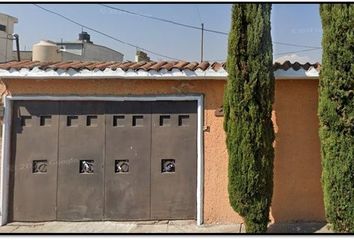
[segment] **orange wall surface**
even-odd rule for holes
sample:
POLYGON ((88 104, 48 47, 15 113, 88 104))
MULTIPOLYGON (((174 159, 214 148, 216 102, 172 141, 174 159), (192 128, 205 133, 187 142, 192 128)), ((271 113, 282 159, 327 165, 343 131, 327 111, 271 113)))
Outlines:
MULTIPOLYGON (((273 120, 275 124, 276 137, 274 181, 274 193, 270 219, 276 222, 297 221, 324 221, 323 197, 320 182, 321 169, 320 158, 320 150, 318 134, 317 103, 317 94, 318 80, 276 80, 276 94, 273 115, 273 120)), ((228 180, 227 176, 228 158, 223 127, 223 117, 215 117, 215 110, 223 105, 223 95, 225 80, 195 80, 191 81, 181 80, 130 80, 108 79, 93 80, 61 79, 36 80, 30 79, 13 79, 5 81, 9 95, 88 95, 142 95, 204 93, 204 126, 207 127, 204 133, 204 223, 239 223, 243 222, 242 218, 234 212, 229 203, 227 187, 228 180)))
POLYGON ((318 80, 278 80, 276 85, 274 110, 273 113, 273 122, 275 126, 276 141, 275 151, 274 174, 274 190, 272 204, 271 214, 275 222, 314 221, 325 221, 323 194, 321 186, 321 168, 320 143, 318 131, 319 129, 319 121, 317 116, 318 98, 318 80))

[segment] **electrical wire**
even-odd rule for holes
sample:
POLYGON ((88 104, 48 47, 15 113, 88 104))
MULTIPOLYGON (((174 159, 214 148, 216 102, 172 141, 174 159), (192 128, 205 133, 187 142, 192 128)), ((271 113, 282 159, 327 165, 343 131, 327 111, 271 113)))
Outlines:
POLYGON ((295 51, 289 52, 285 52, 274 54, 275 56, 288 54, 297 53, 311 51, 317 50, 321 50, 321 48, 312 48, 314 49, 310 49, 295 51))
MULTIPOLYGON (((114 7, 104 4, 98 4, 103 6, 105 7, 129 14, 138 16, 155 20, 172 24, 188 28, 192 29, 201 30, 203 29, 200 27, 195 26, 187 24, 181 23, 175 21, 149 15, 142 14, 126 10, 120 8, 114 7)), ((204 28, 204 31, 209 32, 215 33, 217 34, 228 35, 228 33, 215 30, 209 29, 204 28)))
POLYGON ((116 41, 129 46, 140 49, 144 51, 152 54, 158 56, 163 57, 168 59, 181 61, 181 60, 158 53, 147 49, 136 45, 119 39, 101 31, 95 29, 86 25, 80 23, 70 18, 58 13, 38 5, 39 4, 32 4, 35 6, 45 11, 58 16, 68 21, 81 27, 92 31, 102 35, 116 41))
POLYGON ((289 43, 285 43, 273 41, 273 44, 283 45, 287 46, 300 47, 315 49, 321 49, 322 47, 309 46, 305 45, 293 44, 289 43))
MULTIPOLYGON (((125 13, 155 20, 180 26, 192 29, 201 30, 202 30, 202 28, 197 26, 190 25, 163 18, 151 16, 152 15, 143 14, 115 7, 105 4, 99 4, 99 5, 125 13)), ((319 47, 304 45, 289 43, 280 42, 276 41, 273 41, 274 44, 289 46, 297 47, 310 48, 321 48, 319 47)), ((227 32, 220 31, 204 28, 204 31, 223 35, 228 36, 227 32)), ((201 21, 200 13, 199 10, 195 4, 196 9, 197 9, 200 21, 201 21)))
MULTIPOLYGON (((119 39, 108 34, 95 29, 80 23, 67 17, 63 15, 43 7, 36 4, 32 4, 35 6, 45 11, 58 16, 64 19, 81 27, 92 31, 102 35, 116 41, 129 46, 140 49, 144 51, 152 54, 158 56, 173 60, 181 61, 181 60, 149 50, 145 48, 136 45, 119 39)), ((202 30, 202 28, 190 25, 184 24, 169 20, 151 16, 136 13, 104 4, 98 4, 109 8, 124 12, 130 14, 137 15, 143 17, 150 18, 155 20, 162 21, 177 25, 195 29, 202 30)), ((320 47, 316 47, 303 45, 286 43, 278 42, 272 42, 275 44, 290 46, 299 47, 303 47, 310 48, 305 50, 286 52, 274 54, 277 55, 281 55, 295 53, 311 51, 323 49, 320 47)), ((225 35, 229 35, 227 33, 219 31, 208 29, 203 29, 206 31, 225 35)))

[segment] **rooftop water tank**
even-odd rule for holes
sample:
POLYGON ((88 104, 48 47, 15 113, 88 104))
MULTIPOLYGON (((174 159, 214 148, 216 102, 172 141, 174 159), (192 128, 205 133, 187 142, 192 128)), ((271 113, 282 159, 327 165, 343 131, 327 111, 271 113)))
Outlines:
POLYGON ((38 43, 33 45, 32 52, 33 50, 33 54, 32 57, 33 61, 48 62, 60 61, 61 60, 61 56, 59 53, 57 45, 53 42, 47 40, 43 40, 38 43))
POLYGON ((91 43, 92 43, 90 40, 90 35, 86 32, 82 31, 84 32, 79 33, 79 40, 84 42, 91 43))

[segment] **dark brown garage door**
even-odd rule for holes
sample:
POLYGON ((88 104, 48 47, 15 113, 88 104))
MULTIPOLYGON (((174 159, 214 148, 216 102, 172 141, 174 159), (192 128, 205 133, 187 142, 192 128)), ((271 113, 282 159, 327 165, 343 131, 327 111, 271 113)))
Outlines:
POLYGON ((196 219, 196 152, 197 106, 195 101, 160 101, 148 102, 126 101, 122 102, 78 101, 73 102, 65 101, 58 102, 50 101, 14 101, 11 152, 11 181, 9 221, 84 220, 138 220, 161 219, 196 219))

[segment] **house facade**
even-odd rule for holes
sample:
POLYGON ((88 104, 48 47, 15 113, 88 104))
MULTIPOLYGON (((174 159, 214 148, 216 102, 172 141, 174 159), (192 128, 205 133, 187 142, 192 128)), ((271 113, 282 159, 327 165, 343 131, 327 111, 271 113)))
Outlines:
MULTIPOLYGON (((228 158, 223 127, 223 93, 227 78, 225 64, 204 62, 85 62, 73 61, 54 63, 24 61, 0 64, 0 78, 4 100, 4 110, 1 173, 1 224, 16 221, 81 220, 142 220, 195 219, 197 224, 228 223, 242 223, 243 219, 231 208, 228 198, 228 158)), ((320 144, 318 134, 319 124, 317 114, 319 64, 274 63, 274 72, 276 79, 275 100, 272 117, 275 133, 274 191, 270 215, 272 222, 325 221, 322 190, 320 181, 321 173, 320 144)))

